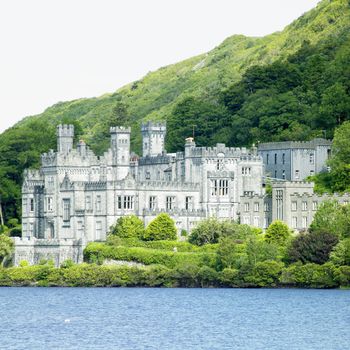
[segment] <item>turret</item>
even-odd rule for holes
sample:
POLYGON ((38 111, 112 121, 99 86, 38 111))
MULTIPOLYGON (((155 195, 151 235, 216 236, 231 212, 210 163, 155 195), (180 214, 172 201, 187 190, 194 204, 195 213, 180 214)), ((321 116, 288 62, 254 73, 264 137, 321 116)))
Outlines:
POLYGON ((130 159, 130 141, 131 127, 116 126, 118 127, 110 127, 111 141, 111 147, 113 154, 113 165, 117 167, 117 181, 126 177, 129 171, 130 159))
POLYGON ((165 153, 165 148, 164 146, 165 142, 166 130, 166 122, 153 123, 155 122, 148 122, 141 125, 142 140, 143 146, 143 157, 150 156, 154 156, 165 153))
POLYGON ((58 125, 57 128, 57 147, 58 153, 68 154, 73 148, 74 130, 74 125, 58 125))

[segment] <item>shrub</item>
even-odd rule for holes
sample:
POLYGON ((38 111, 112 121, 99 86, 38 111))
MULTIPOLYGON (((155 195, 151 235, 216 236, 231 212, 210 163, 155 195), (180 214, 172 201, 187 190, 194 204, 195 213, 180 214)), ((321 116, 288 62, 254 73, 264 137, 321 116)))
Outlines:
POLYGON ((189 242, 196 245, 201 246, 207 244, 214 244, 219 242, 220 238, 229 237, 233 240, 242 241, 261 232, 261 230, 251 227, 248 225, 241 225, 233 221, 227 220, 219 220, 216 218, 209 218, 199 222, 197 226, 191 231, 189 238, 189 242))
POLYGON ((142 220, 137 217, 138 216, 132 215, 127 215, 129 216, 125 216, 118 218, 118 219, 115 226, 111 228, 111 234, 119 237, 126 238, 140 238, 143 236, 144 232, 144 226, 142 220))
POLYGON ((330 261, 336 265, 338 266, 343 265, 350 265, 350 238, 348 238, 341 241, 335 246, 330 254, 330 261))
POLYGON ((265 235, 265 240, 269 243, 273 243, 279 245, 285 245, 287 241, 290 237, 290 231, 288 227, 284 222, 277 220, 273 222, 272 222, 267 229, 265 235))
POLYGON ((239 278, 239 271, 236 269, 228 268, 226 268, 220 272, 219 275, 219 279, 222 285, 226 287, 239 287, 241 284, 241 282, 239 278))
POLYGON ((281 284, 296 287, 323 288, 333 288, 338 286, 339 284, 336 279, 337 270, 333 264, 328 263, 321 265, 310 263, 303 265, 300 263, 296 263, 283 270, 282 275, 280 279, 281 284))
POLYGON ((176 240, 177 236, 177 232, 174 221, 169 215, 165 213, 161 213, 153 220, 149 224, 146 229, 142 238, 147 241, 162 240, 176 240))
POLYGON ((319 207, 310 226, 310 232, 328 232, 339 237, 350 237, 350 205, 343 205, 338 202, 334 200, 327 200, 322 203, 319 207))
POLYGON ((14 248, 14 243, 12 239, 6 235, 4 234, 0 234, 0 265, 3 266, 7 263, 6 262, 11 256, 13 252, 14 248))
POLYGON ((244 277, 245 281, 253 286, 264 287, 270 287, 278 285, 280 276, 282 272, 283 263, 275 261, 266 261, 258 262, 253 268, 252 273, 244 277))
POLYGON ((309 233, 302 233, 297 236, 291 243, 288 249, 287 255, 287 259, 291 262, 295 262, 300 261, 303 263, 311 263, 322 264, 328 261, 330 253, 335 246, 338 242, 338 238, 333 234, 326 232, 313 232, 309 233))

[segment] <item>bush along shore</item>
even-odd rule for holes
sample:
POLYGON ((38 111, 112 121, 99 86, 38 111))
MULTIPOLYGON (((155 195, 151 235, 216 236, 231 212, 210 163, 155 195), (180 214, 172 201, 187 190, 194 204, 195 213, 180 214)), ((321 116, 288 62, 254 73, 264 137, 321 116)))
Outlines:
POLYGON ((37 265, 30 267, 26 261, 22 261, 19 267, 3 267, 10 264, 8 257, 12 248, 10 238, 0 234, 0 286, 53 286, 76 287, 226 287, 249 288, 258 287, 279 288, 290 287, 313 288, 350 288, 350 278, 350 205, 341 205, 331 201, 322 203, 308 232, 294 233, 281 221, 273 221, 264 234, 260 229, 230 221, 220 221, 214 218, 204 220, 197 225, 188 237, 187 232, 182 232, 182 241, 174 240, 176 231, 173 220, 166 214, 161 214, 144 229, 141 220, 135 216, 127 216, 120 218, 110 230, 106 242, 91 242, 84 251, 84 264, 75 264, 69 260, 62 263, 60 267, 55 267, 52 261, 42 261, 37 265))

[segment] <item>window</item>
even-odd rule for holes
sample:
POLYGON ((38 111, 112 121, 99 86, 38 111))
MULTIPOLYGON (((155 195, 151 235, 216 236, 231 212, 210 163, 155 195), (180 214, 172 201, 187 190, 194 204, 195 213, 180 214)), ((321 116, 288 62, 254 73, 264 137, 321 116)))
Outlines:
POLYGON ((70 221, 70 199, 63 199, 63 221, 70 221))
POLYGON ((250 205, 248 204, 250 203, 244 203, 244 210, 245 212, 249 212, 250 205))
POLYGON ((284 166, 285 162, 285 153, 283 153, 282 156, 282 163, 284 166))
POLYGON ((185 203, 185 209, 188 210, 192 210, 193 208, 193 197, 189 196, 186 196, 185 203))
POLYGON ((166 208, 167 210, 171 210, 175 208, 174 207, 175 197, 171 196, 167 196, 166 199, 166 208))
POLYGON ((254 204, 254 212, 259 212, 259 204, 260 203, 256 202, 254 204))
POLYGON ((54 186, 54 177, 53 176, 49 176, 48 179, 48 186, 49 188, 53 188, 54 186))
POLYGON ((117 196, 117 207, 118 209, 122 209, 122 196, 117 196))
POLYGON ((297 224, 297 218, 298 217, 294 216, 292 218, 292 228, 296 229, 298 227, 297 224))
POLYGON ((47 200, 47 210, 48 212, 52 212, 53 210, 53 199, 52 197, 48 197, 47 200))
POLYGON ((227 196, 228 194, 228 180, 216 180, 216 179, 211 181, 211 190, 212 196, 218 196, 216 195, 223 196, 227 196))
POLYGON ((78 238, 84 237, 83 236, 84 232, 84 228, 83 221, 78 221, 77 224, 78 238))
POLYGON ((277 170, 275 170, 274 174, 274 178, 277 178, 277 170))
POLYGON ((314 170, 310 170, 310 176, 313 176, 314 174, 314 170))
POLYGON ((223 159, 218 159, 217 161, 216 168, 217 170, 221 170, 223 165, 223 159))
POLYGON ((148 181, 151 177, 150 172, 148 171, 146 171, 145 176, 145 177, 148 181))
POLYGON ((101 239, 102 233, 102 223, 101 221, 97 221, 96 224, 95 228, 96 238, 95 236, 96 240, 97 240, 101 239))
POLYGON ((156 208, 156 197, 154 196, 150 196, 149 199, 149 209, 153 210, 154 209, 156 208))
POLYGON ((251 168, 249 167, 242 167, 242 175, 250 175, 251 173, 251 168))
POLYGON ((269 204, 270 203, 264 203, 264 212, 269 212, 270 211, 269 204))
POLYGON ((314 164, 314 154, 312 153, 310 153, 309 158, 310 164, 314 164))
POLYGON ((30 198, 30 212, 34 212, 34 198, 30 198))
POLYGON ((254 222, 253 226, 257 227, 261 226, 259 224, 260 219, 259 221, 259 216, 254 216, 254 222))
POLYGON ((285 171, 286 170, 282 170, 282 179, 285 179, 286 178, 285 171))
POLYGON ((27 198, 23 198, 22 205, 22 211, 23 213, 27 213, 28 208, 27 207, 28 203, 27 198))
POLYGON ((308 224, 308 218, 305 216, 303 216, 302 219, 302 228, 305 228, 303 229, 307 228, 308 224))
POLYGON ((34 224, 33 223, 29 223, 29 234, 30 236, 34 236, 34 224))
POLYGON ((266 164, 269 164, 269 154, 266 154, 266 164))
POLYGON ((301 209, 302 211, 306 211, 307 209, 307 203, 308 202, 305 201, 301 202, 301 209))
POLYGON ((277 190, 276 193, 277 212, 277 219, 282 220, 283 220, 283 190, 277 190))
POLYGON ((295 179, 299 179, 300 174, 299 170, 295 170, 295 179))
POLYGON ((250 217, 249 216, 245 216, 244 218, 243 216, 243 224, 251 225, 249 224, 251 224, 250 217))
POLYGON ((291 204, 291 209, 292 211, 296 211, 297 209, 297 201, 292 201, 291 204))
POLYGON ((275 152, 274 157, 274 164, 277 164, 277 155, 275 152))
POLYGON ((316 211, 318 208, 318 202, 314 201, 313 202, 312 207, 313 205, 313 211, 316 211))
POLYGON ((124 209, 126 209, 130 210, 134 208, 134 196, 124 196, 124 209))
POLYGON ((101 203, 102 205, 101 195, 97 195, 96 198, 96 212, 101 212, 101 203))
POLYGON ((86 197, 86 210, 92 210, 92 205, 91 196, 89 195, 87 196, 86 197))

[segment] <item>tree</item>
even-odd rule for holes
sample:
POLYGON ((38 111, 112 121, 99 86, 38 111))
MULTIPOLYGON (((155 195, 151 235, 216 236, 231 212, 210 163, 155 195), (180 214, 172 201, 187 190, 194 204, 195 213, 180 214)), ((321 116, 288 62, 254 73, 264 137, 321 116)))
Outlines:
POLYGON ((288 249, 287 257, 290 262, 295 262, 300 261, 303 263, 311 263, 322 264, 328 261, 331 252, 338 242, 338 238, 333 234, 328 232, 320 231, 319 232, 303 233, 299 234, 291 243, 288 249))
POLYGON ((115 225, 111 229, 110 233, 119 237, 124 238, 138 238, 136 239, 142 238, 142 237, 144 233, 144 225, 141 219, 134 215, 129 215, 127 216, 119 217, 115 225))
POLYGON ((350 204, 343 205, 335 200, 327 200, 322 203, 319 207, 310 226, 310 231, 315 232, 328 232, 339 237, 350 237, 350 204))
POLYGON ((343 265, 347 265, 350 266, 350 238, 348 238, 341 241, 335 246, 333 250, 330 254, 330 261, 339 266, 343 265))
POLYGON ((290 237, 290 231, 288 227, 284 222, 277 220, 273 222, 272 222, 267 229, 265 235, 265 240, 269 243, 273 243, 279 245, 285 245, 288 240, 290 237))
POLYGON ((121 101, 118 101, 112 110, 112 114, 110 118, 108 120, 109 126, 126 126, 130 124, 130 117, 127 104, 121 101))
POLYGON ((3 234, 0 234, 0 260, 1 266, 4 266, 8 258, 12 255, 14 248, 14 244, 13 240, 9 237, 3 234))
POLYGON ((173 219, 169 215, 165 213, 160 213, 155 219, 150 222, 145 231, 142 238, 145 240, 176 240, 177 236, 177 230, 173 219))

